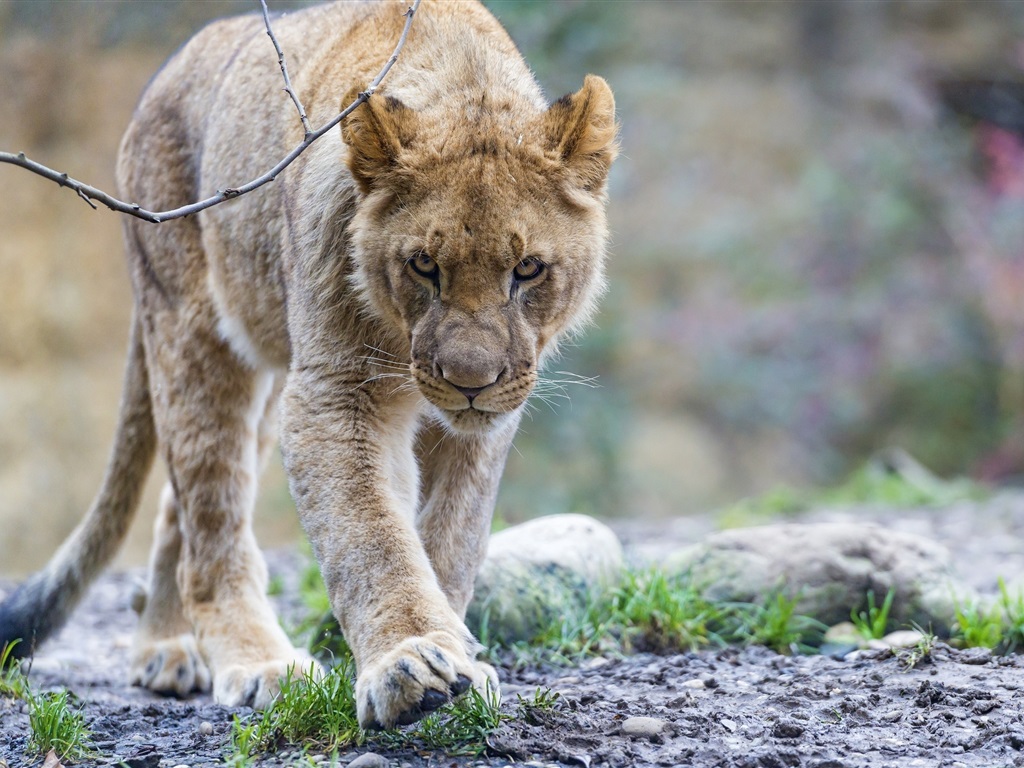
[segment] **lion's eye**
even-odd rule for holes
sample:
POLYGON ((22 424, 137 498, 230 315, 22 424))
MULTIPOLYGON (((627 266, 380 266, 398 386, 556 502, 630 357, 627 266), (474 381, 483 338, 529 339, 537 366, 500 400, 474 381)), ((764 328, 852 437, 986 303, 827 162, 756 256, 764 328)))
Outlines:
POLYGON ((415 273, 427 279, 434 280, 438 277, 438 267, 435 261, 423 251, 419 251, 407 262, 415 273))
POLYGON ((530 281, 539 277, 545 269, 545 265, 537 259, 533 258, 528 258, 518 263, 513 270, 514 277, 517 281, 524 282, 530 281))

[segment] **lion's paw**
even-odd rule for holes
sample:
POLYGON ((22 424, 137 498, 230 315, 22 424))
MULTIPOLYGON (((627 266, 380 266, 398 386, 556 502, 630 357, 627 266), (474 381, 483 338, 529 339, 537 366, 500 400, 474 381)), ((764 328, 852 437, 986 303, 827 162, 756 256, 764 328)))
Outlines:
POLYGON ((425 636, 408 638, 359 673, 356 685, 357 708, 360 725, 365 729, 377 730, 415 722, 465 692, 472 686, 482 690, 491 687, 497 692, 497 675, 489 665, 475 662, 466 653, 464 643, 445 633, 435 631, 425 636))
POLYGON ((207 691, 210 687, 211 680, 209 671, 198 650, 194 636, 190 633, 185 633, 172 637, 158 640, 138 642, 131 653, 130 682, 158 693, 183 697, 194 691, 207 691))
POLYGON ((288 678, 295 679, 304 676, 319 680, 324 676, 323 668, 307 654, 296 650, 295 657, 284 660, 275 660, 246 665, 232 665, 216 670, 213 682, 214 699, 217 703, 232 706, 248 706, 258 710, 265 709, 280 692, 282 680, 288 678))

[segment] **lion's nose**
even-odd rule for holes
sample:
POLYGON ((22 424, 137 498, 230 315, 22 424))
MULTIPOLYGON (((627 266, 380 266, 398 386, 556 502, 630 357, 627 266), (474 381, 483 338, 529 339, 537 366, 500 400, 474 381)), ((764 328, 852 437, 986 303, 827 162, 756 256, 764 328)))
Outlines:
POLYGON ((449 381, 452 386, 462 394, 472 403, 475 397, 481 393, 487 387, 464 387, 456 385, 449 381))
POLYGON ((499 380, 503 371, 497 373, 492 369, 453 365, 449 366, 441 364, 435 368, 435 373, 455 389, 466 397, 471 404, 476 397, 499 380))
POLYGON ((456 338, 449 340, 445 348, 439 351, 434 360, 434 373, 467 398, 470 404, 485 390, 495 384, 501 378, 505 368, 503 357, 486 348, 456 338))

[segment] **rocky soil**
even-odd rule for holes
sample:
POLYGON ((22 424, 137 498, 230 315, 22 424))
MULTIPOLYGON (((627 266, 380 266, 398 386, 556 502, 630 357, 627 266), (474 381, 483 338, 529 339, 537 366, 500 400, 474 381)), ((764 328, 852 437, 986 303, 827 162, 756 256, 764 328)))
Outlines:
MULTIPOLYGON (((1020 656, 994 657, 985 650, 958 650, 939 644, 928 658, 914 659, 905 651, 866 652, 849 661, 820 656, 786 657, 761 648, 712 650, 666 656, 641 655, 623 659, 594 659, 577 668, 504 669, 505 709, 518 715, 491 737, 491 752, 480 758, 458 758, 431 752, 391 752, 371 745, 339 756, 339 764, 411 766, 523 765, 592 766, 805 766, 812 768, 1024 765, 1024 666, 1020 656), (539 686, 561 694, 553 710, 525 714, 516 708, 517 694, 528 696, 539 686), (382 759, 359 758, 366 751, 376 751, 382 759)), ((196 767, 221 764, 233 714, 245 712, 214 705, 206 695, 182 702, 161 698, 127 685, 127 650, 135 616, 128 607, 135 573, 112 573, 103 578, 69 624, 34 661, 30 677, 37 687, 66 686, 80 699, 98 757, 82 765, 126 765, 132 768, 196 767)), ((993 591, 997 575, 1015 582, 1024 572, 1024 500, 1007 495, 989 502, 896 513, 878 508, 814 513, 812 519, 874 518, 892 528, 927 535, 948 546, 964 579, 983 592, 993 591)), ((632 557, 659 556, 702 537, 715 526, 710 518, 659 525, 620 525, 619 531, 632 557)), ((0 700, 0 755, 10 768, 41 766, 42 758, 25 754, 29 718, 20 704, 0 700)), ((273 553, 270 568, 293 587, 300 562, 293 553, 273 553)), ((297 756, 286 752, 264 758, 262 766, 295 765, 297 756)), ((294 603, 286 587, 281 609, 286 613, 294 603)))

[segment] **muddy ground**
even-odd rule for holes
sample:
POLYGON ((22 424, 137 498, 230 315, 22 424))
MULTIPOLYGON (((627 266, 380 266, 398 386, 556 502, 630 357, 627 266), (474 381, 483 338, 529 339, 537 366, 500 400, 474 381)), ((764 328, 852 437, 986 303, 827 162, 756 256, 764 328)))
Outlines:
MULTIPOLYGON (((961 651, 939 644, 931 656, 910 669, 908 657, 879 651, 846 661, 819 656, 786 657, 761 648, 713 650, 667 656, 641 655, 624 659, 594 659, 577 668, 504 669, 505 707, 515 713, 516 692, 529 696, 539 685, 562 694, 555 710, 509 721, 491 738, 492 752, 480 758, 457 758, 438 753, 361 748, 339 756, 343 765, 370 749, 388 758, 395 767, 492 765, 625 766, 805 766, 809 768, 1001 766, 1024 766, 1024 656, 994 657, 984 649, 961 651), (636 736, 626 731, 643 726, 654 729, 636 736)), ((102 579, 68 625, 37 657, 30 675, 36 687, 67 686, 82 702, 94 749, 103 755, 82 765, 126 765, 130 768, 200 767, 221 763, 233 715, 241 711, 214 705, 206 695, 185 702, 164 699, 127 685, 127 650, 135 616, 128 607, 135 573, 112 573, 102 579)), ((1010 579, 1020 575, 1024 503, 1003 503, 901 514, 897 527, 926 531, 950 546, 964 574, 980 588, 988 587, 996 571, 1010 579)), ((25 755, 29 720, 21 704, 0 703, 0 755, 11 768, 41 765, 42 759, 25 755)), ((269 562, 286 584, 283 608, 286 612, 300 561, 295 554, 274 553, 269 562)), ((624 537, 635 551, 665 546, 665 531, 652 542, 648 526, 627 526, 624 537)), ((699 537, 709 525, 701 521, 671 528, 679 541, 699 537)), ((267 757, 261 765, 284 766, 294 762, 290 752, 267 757)), ((888 520, 890 513, 871 512, 888 520)))

